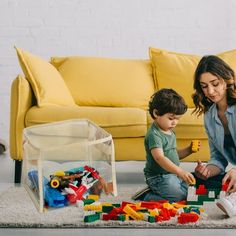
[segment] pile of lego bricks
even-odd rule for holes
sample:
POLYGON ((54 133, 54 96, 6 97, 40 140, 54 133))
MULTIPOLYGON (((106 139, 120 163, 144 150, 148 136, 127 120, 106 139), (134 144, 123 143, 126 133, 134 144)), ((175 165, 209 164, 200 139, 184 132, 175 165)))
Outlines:
MULTIPOLYGON (((99 172, 94 168, 86 165, 86 166, 74 168, 66 171, 57 171, 50 175, 50 181, 43 175, 43 192, 45 204, 45 212, 50 206, 55 208, 67 206, 67 205, 76 203, 77 200, 86 199, 90 192, 94 191, 98 192, 100 187, 101 181, 105 181, 99 174, 99 172)), ((38 170, 32 170, 28 172, 28 177, 31 189, 36 192, 39 192, 38 174, 38 170)))
POLYGON ((206 186, 202 184, 201 184, 197 187, 193 186, 189 186, 188 191, 187 200, 187 204, 190 205, 203 205, 205 201, 206 202, 213 202, 218 199, 226 196, 226 191, 228 187, 228 183, 224 183, 220 188, 215 186, 214 186, 211 188, 206 188, 206 186))
POLYGON ((182 224, 187 223, 192 223, 196 222, 201 218, 206 218, 207 216, 204 209, 198 206, 185 205, 186 202, 172 203, 172 204, 167 201, 161 201, 143 202, 145 201, 137 202, 124 202, 118 203, 100 202, 93 198, 91 200, 90 196, 87 200, 77 201, 77 206, 82 207, 84 211, 84 222, 93 222, 99 220, 107 221, 111 220, 116 221, 144 221, 152 223, 167 221, 174 217, 176 219, 176 223, 182 224))

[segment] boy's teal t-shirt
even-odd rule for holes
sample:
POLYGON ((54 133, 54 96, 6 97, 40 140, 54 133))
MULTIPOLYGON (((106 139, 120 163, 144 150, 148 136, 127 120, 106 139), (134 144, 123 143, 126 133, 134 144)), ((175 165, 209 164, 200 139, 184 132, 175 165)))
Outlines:
POLYGON ((176 164, 178 167, 180 163, 179 158, 176 147, 176 137, 174 133, 170 134, 166 134, 161 131, 156 125, 157 124, 153 123, 147 132, 144 142, 146 153, 146 164, 144 170, 145 177, 148 178, 155 176, 159 174, 165 174, 170 173, 165 170, 159 165, 157 163, 152 156, 151 151, 154 148, 162 148, 165 156, 175 164, 176 164))

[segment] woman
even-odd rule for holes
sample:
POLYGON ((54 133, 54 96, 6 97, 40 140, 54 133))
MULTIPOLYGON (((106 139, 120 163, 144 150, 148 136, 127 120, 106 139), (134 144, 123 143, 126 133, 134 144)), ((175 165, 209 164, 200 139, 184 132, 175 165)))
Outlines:
POLYGON ((194 77, 194 87, 195 91, 192 97, 196 108, 194 111, 198 116, 204 113, 204 122, 209 141, 211 159, 206 165, 199 161, 197 166, 195 169, 195 175, 197 178, 198 182, 204 181, 204 184, 208 187, 213 187, 214 183, 219 185, 228 183, 227 193, 231 193, 236 192, 236 167, 231 168, 226 174, 225 170, 229 162, 230 163, 236 166, 236 84, 234 71, 221 59, 218 56, 204 56, 200 61, 196 69, 194 77))

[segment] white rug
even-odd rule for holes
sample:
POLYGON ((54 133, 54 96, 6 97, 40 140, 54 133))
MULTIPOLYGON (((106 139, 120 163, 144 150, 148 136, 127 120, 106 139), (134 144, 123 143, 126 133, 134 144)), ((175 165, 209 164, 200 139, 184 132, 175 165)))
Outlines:
MULTIPOLYGON (((157 223, 152 223, 141 221, 128 221, 124 222, 116 221, 101 221, 101 220, 91 223, 83 223, 83 211, 74 205, 71 206, 53 210, 40 214, 35 207, 28 194, 23 187, 11 187, 0 194, 0 227, 9 227, 40 228, 80 228, 93 227, 102 228, 110 227, 115 228, 117 227, 130 228, 134 227, 139 228, 228 228, 236 228, 236 217, 232 218, 228 218, 216 207, 214 203, 210 203, 203 206, 209 218, 205 219, 200 219, 198 222, 189 224, 177 224, 177 218, 172 218, 168 221, 157 223)), ((101 201, 107 201, 115 203, 118 203, 122 201, 131 201, 130 197, 137 189, 132 188, 132 185, 128 185, 124 186, 118 186, 119 197, 107 196, 102 196, 101 201)))

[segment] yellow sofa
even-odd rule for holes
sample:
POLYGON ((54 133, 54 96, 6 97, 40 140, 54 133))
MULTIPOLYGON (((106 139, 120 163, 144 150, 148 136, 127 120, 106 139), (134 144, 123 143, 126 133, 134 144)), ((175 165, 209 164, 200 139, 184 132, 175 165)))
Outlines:
MULTIPOLYGON (((207 140, 203 125, 203 119, 191 114, 194 106, 191 99, 193 79, 193 74, 200 57, 193 55, 176 53, 150 47, 150 60, 123 59, 73 56, 69 57, 52 57, 50 63, 37 56, 16 47, 18 57, 25 76, 19 74, 12 84, 11 94, 10 145, 10 156, 16 161, 15 168, 15 182, 19 182, 21 173, 21 162, 23 158, 22 141, 22 132, 25 127, 57 121, 84 118, 91 120, 112 134, 115 146, 115 157, 117 161, 130 160, 145 160, 145 154, 143 142, 147 130, 152 121, 147 110, 148 102, 153 92, 163 87, 172 88, 182 94, 189 108, 187 112, 181 119, 176 129, 177 143, 180 148, 189 144, 192 139, 200 139, 202 144, 202 150, 185 159, 185 161, 208 160, 209 156, 207 140)), ((219 55, 224 59, 234 63, 236 69, 235 55, 235 51, 231 51, 219 55)))

